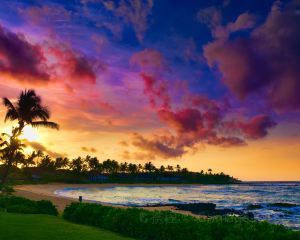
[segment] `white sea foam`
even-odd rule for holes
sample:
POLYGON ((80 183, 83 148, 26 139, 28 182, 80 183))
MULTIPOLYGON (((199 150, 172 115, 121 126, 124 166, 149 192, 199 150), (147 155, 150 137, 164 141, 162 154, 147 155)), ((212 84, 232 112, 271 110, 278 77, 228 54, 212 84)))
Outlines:
POLYGON ((217 208, 223 208, 244 209, 250 204, 260 204, 264 207, 261 209, 251 210, 257 220, 266 220, 273 223, 285 225, 296 229, 300 229, 300 182, 292 183, 247 183, 236 185, 211 185, 179 186, 147 186, 143 187, 137 186, 120 187, 92 188, 87 187, 83 188, 67 188, 55 191, 55 194, 66 197, 78 199, 78 196, 82 196, 86 200, 119 205, 138 206, 157 204, 185 203, 204 202, 216 203, 217 208), (271 203, 289 203, 296 204, 299 206, 290 208, 276 207, 267 207, 271 203))

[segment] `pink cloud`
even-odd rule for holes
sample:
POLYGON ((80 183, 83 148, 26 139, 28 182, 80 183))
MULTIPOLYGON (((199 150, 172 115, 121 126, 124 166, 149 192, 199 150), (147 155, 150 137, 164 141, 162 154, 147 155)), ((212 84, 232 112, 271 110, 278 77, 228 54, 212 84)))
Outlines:
POLYGON ((268 133, 268 129, 270 129, 276 126, 276 124, 269 116, 263 115, 257 115, 259 116, 255 116, 252 118, 247 122, 240 121, 240 122, 235 123, 235 127, 241 131, 241 132, 246 138, 251 139, 257 139, 265 137, 268 133))
POLYGON ((70 83, 75 84, 81 84, 79 83, 88 84, 96 84, 96 72, 93 67, 90 61, 86 57, 82 55, 77 53, 66 46, 49 44, 51 45, 45 47, 47 54, 49 64, 51 67, 54 77, 60 79, 67 79, 70 83))
POLYGON ((152 49, 145 49, 143 50, 133 54, 130 59, 130 64, 139 66, 142 71, 147 71, 145 72, 152 71, 156 71, 155 72, 167 70, 168 66, 166 61, 164 57, 159 51, 152 49))
POLYGON ((0 73, 5 75, 14 79, 21 82, 28 82, 32 81, 41 84, 49 82, 50 77, 47 71, 46 60, 43 52, 40 46, 29 43, 25 36, 21 34, 16 34, 0 26, 0 73))
POLYGON ((169 108, 170 106, 170 96, 169 98, 167 83, 159 80, 156 77, 142 73, 141 77, 144 83, 144 93, 148 95, 150 103, 153 108, 157 107, 159 103, 164 108, 169 108))
MULTIPOLYGON (((235 95, 242 99, 253 93, 261 93, 270 104, 277 110, 292 110, 299 109, 300 105, 300 98, 298 92, 300 85, 299 77, 300 73, 299 67, 300 63, 300 48, 298 47, 300 40, 300 35, 299 31, 300 25, 300 16, 295 8, 288 5, 282 10, 276 2, 265 22, 253 30, 249 38, 238 38, 231 40, 228 39, 216 40, 204 46, 204 54, 210 67, 216 66, 222 75, 222 80, 235 95)), ((241 20, 245 26, 253 25, 247 21, 241 20)))

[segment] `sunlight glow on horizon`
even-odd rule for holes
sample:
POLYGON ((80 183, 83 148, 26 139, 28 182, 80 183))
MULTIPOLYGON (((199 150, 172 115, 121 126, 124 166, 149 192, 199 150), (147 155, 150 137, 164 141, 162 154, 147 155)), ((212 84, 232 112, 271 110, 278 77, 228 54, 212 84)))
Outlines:
POLYGON ((23 131, 22 135, 21 136, 22 139, 25 139, 29 141, 37 141, 35 140, 39 139, 39 134, 38 136, 37 130, 29 126, 26 126, 23 131))

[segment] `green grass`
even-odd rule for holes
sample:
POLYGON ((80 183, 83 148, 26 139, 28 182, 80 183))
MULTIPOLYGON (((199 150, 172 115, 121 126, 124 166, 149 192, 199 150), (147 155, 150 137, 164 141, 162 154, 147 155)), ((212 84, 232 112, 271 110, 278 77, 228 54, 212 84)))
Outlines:
POLYGON ((62 240, 60 239, 69 240, 115 240, 129 240, 132 238, 127 238, 111 232, 97 228, 81 225, 76 224, 68 222, 59 217, 44 215, 20 214, 0 212, 0 239, 20 240, 18 239, 27 240, 62 240))

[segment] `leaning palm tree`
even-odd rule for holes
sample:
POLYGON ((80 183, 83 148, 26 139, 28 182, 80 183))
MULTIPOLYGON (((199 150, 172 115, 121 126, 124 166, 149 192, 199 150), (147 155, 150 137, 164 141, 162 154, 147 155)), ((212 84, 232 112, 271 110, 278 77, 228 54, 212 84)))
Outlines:
POLYGON ((29 125, 33 127, 44 127, 56 129, 59 129, 59 125, 56 123, 48 121, 50 117, 50 113, 47 107, 41 105, 41 97, 37 96, 34 90, 26 90, 22 91, 15 105, 8 98, 4 97, 3 99, 3 103, 7 110, 5 118, 5 122, 9 120, 14 121, 18 121, 18 128, 17 134, 20 135, 25 126, 29 125))
MULTIPOLYGON (((18 126, 13 129, 12 138, 17 139, 21 134, 25 126, 29 125, 33 127, 44 127, 56 129, 59 129, 59 125, 56 123, 48 121, 50 117, 50 113, 47 107, 43 106, 42 103, 41 98, 36 94, 34 90, 26 90, 22 91, 16 103, 14 104, 6 97, 3 98, 3 104, 7 109, 5 117, 5 122, 9 120, 12 121, 18 121, 18 126)), ((6 182, 10 167, 11 164, 6 164, 5 170, 2 177, 2 184, 5 184, 6 182)), ((8 163, 14 159, 6 159, 8 163)), ((13 156, 14 154, 17 152, 13 152, 13 156)))

